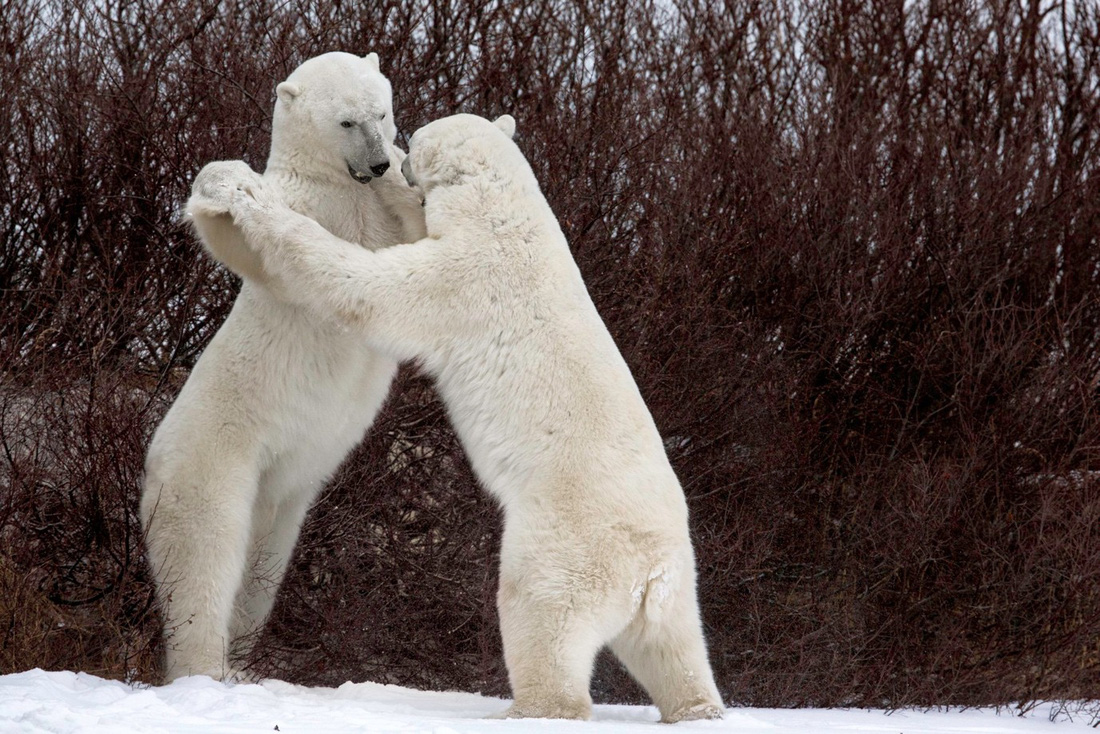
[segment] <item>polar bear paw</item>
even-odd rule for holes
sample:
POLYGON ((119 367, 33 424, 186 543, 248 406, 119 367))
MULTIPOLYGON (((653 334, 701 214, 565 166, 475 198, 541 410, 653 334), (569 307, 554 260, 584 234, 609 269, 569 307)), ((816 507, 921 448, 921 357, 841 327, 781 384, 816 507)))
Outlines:
POLYGON ((486 718, 493 719, 533 718, 588 720, 591 714, 591 703, 587 701, 552 701, 532 703, 524 705, 515 703, 504 711, 488 715, 486 718))
POLYGON ((666 717, 662 717, 663 723, 675 723, 681 721, 708 720, 715 720, 722 719, 724 715, 724 711, 722 707, 711 703, 700 703, 681 710, 677 711, 666 717))
POLYGON ((206 165, 195 178, 192 187, 192 195, 188 205, 188 213, 212 215, 227 213, 236 218, 245 212, 248 206, 259 201, 262 196, 263 188, 261 177, 242 161, 218 161, 206 165))

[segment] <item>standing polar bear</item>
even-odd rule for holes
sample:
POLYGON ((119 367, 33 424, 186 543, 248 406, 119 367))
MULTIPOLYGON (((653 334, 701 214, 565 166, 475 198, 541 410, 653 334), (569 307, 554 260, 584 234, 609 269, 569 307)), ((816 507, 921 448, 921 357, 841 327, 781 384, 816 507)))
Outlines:
POLYGON ((476 474, 505 512, 498 603, 505 657, 515 700, 506 716, 587 718, 591 708, 589 686, 594 657, 606 643, 650 694, 665 721, 721 717, 723 708, 708 662, 696 598, 696 575, 685 500, 653 421, 626 365, 589 297, 558 224, 525 158, 511 139, 515 123, 508 115, 493 123, 467 114, 433 122, 413 135, 402 172, 424 195, 428 238, 372 253, 346 242, 283 205, 279 192, 242 163, 211 163, 196 179, 192 206, 212 214, 228 212, 245 236, 220 240, 210 249, 227 264, 258 254, 268 275, 291 300, 346 320, 376 350, 396 360, 417 359, 433 377, 476 474))
MULTIPOLYGON (((248 634, 261 627, 268 615, 307 510, 326 481, 368 428, 387 394, 398 364, 392 356, 380 354, 343 324, 280 298, 276 284, 265 283, 258 259, 245 248, 230 218, 191 205, 194 227, 208 249, 229 255, 228 265, 245 279, 230 315, 210 343, 155 434, 147 456, 141 509, 149 554, 170 639, 166 651, 167 680, 189 674, 231 677, 228 653, 243 654, 248 634)), ((270 153, 263 184, 291 208, 315 219, 326 231, 367 251, 424 236, 421 204, 399 173, 401 154, 392 147, 395 136, 390 82, 380 73, 378 55, 328 53, 305 62, 277 87, 270 153)))

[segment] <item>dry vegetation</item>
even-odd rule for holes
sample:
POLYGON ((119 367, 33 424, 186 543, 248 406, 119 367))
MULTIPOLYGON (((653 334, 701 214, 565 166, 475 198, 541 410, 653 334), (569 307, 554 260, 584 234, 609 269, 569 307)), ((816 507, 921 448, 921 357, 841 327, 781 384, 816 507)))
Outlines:
MULTIPOLYGON (((40 666, 155 681, 159 628, 135 514, 147 438, 235 297, 234 279, 205 258, 176 214, 200 165, 236 157, 263 167, 275 84, 303 59, 327 50, 378 51, 394 86, 402 131, 455 111, 510 114, 595 298, 649 402, 689 498, 701 571, 700 591, 717 678, 729 702, 759 705, 897 705, 1100 698, 1100 79, 1100 9, 1092 2, 958 0, 770 2, 532 0, 526 3, 254 1, 0 1, 3 174, 0 209, 0 673, 40 666)), ((428 381, 407 369, 379 421, 315 508, 253 670, 309 684, 368 679, 418 686, 506 692, 493 606, 499 516, 479 491, 428 381)), ((641 695, 612 661, 599 662, 597 698, 634 701, 641 695)))

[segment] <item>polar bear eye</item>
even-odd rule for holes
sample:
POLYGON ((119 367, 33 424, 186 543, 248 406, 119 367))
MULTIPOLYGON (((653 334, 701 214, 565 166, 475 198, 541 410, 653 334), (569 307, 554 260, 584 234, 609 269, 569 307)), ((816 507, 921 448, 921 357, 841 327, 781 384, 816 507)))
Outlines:
POLYGON ((345 120, 340 123, 340 125, 344 128, 349 128, 353 127, 354 123, 351 121, 345 120))
POLYGON ((384 120, 386 117, 386 113, 381 113, 378 119, 380 120, 384 120))

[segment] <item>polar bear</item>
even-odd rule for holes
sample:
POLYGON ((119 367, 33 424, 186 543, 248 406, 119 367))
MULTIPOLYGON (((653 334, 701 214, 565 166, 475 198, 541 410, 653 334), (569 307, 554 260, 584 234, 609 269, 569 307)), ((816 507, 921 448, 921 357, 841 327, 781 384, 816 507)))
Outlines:
POLYGON ((594 657, 606 643, 650 694, 665 721, 721 717, 723 709, 707 657, 696 596, 696 574, 685 499, 652 419, 627 366, 590 299, 561 230, 524 156, 511 140, 515 122, 507 115, 493 123, 468 114, 435 121, 414 134, 402 170, 424 197, 428 238, 372 253, 348 243, 281 203, 280 192, 242 163, 218 163, 206 167, 195 180, 193 205, 207 212, 230 214, 244 238, 219 240, 210 250, 225 263, 258 255, 267 274, 296 303, 338 316, 379 352, 397 360, 415 359, 433 376, 458 435, 481 482, 502 506, 504 517, 498 605, 505 658, 515 701, 505 716, 587 718, 591 709, 589 687, 594 657))
MULTIPOLYGON (((268 615, 307 510, 323 485, 371 424, 389 390, 398 363, 392 356, 380 353, 341 323, 279 297, 277 285, 266 282, 258 259, 244 247, 230 218, 188 206, 198 237, 213 251, 237 255, 228 265, 245 279, 231 313, 205 350, 153 438, 147 454, 141 510, 149 555, 168 632, 166 678, 199 673, 218 678, 235 676, 227 654, 241 654, 268 615)), ((402 155, 393 145, 395 133, 390 82, 381 74, 377 54, 327 53, 302 63, 277 89, 270 153, 263 179, 266 189, 331 233, 365 251, 421 237, 425 232, 419 199, 398 171, 402 155)))

